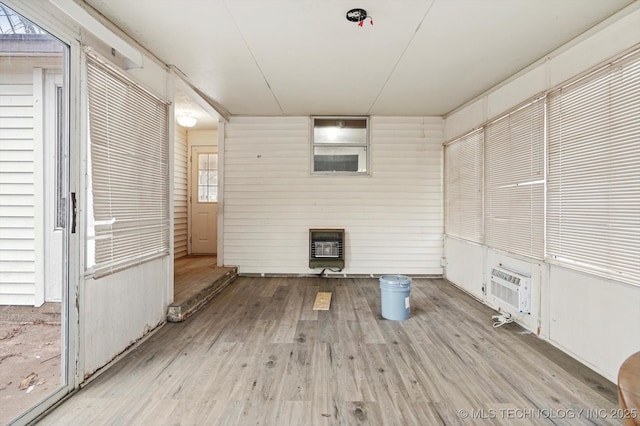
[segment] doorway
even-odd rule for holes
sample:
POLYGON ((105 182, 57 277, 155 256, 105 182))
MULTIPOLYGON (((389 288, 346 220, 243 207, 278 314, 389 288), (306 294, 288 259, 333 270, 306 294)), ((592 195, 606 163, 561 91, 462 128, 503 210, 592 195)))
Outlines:
POLYGON ((209 146, 193 146, 191 150, 190 205, 190 228, 189 242, 191 254, 217 254, 217 246, 218 176, 218 153, 209 146))
POLYGON ((15 421, 27 422, 52 405, 71 389, 73 373, 69 368, 71 337, 68 302, 74 296, 69 293, 70 260, 69 249, 72 236, 70 182, 69 101, 70 97, 69 70, 70 46, 19 13, 0 2, 0 142, 0 281, 0 407, 0 424, 15 421))

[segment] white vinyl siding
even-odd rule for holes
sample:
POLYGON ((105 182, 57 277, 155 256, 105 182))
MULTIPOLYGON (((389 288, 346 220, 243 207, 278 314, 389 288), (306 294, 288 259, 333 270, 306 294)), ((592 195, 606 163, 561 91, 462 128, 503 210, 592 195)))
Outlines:
POLYGON ((35 301, 36 262, 35 223, 35 168, 34 111, 33 76, 30 72, 23 74, 0 74, 0 304, 33 305, 35 301))
POLYGON ((183 128, 179 126, 175 126, 174 147, 174 179, 173 183, 174 187, 174 258, 179 258, 187 255, 188 237, 188 173, 187 160, 188 156, 187 151, 187 131, 183 128))
POLYGON ((548 194, 548 254, 550 258, 564 265, 581 269, 610 278, 637 284, 640 278, 640 53, 608 66, 593 75, 568 85, 549 95, 549 171, 548 194))
POLYGON ((445 148, 444 180, 445 184, 445 234, 477 242, 482 242, 483 230, 483 141, 484 134, 482 130, 478 130, 448 144, 445 148))
POLYGON ((372 117, 370 121, 371 176, 311 176, 310 163, 310 119, 306 117, 268 118, 234 118, 225 126, 224 187, 224 264, 239 266, 241 273, 317 273, 321 271, 308 269, 308 229, 313 228, 345 228, 345 268, 342 272, 348 274, 380 274, 385 273, 422 274, 441 274, 443 225, 442 218, 442 159, 443 121, 438 118, 406 118, 372 117))
POLYGON ((539 259, 544 258, 544 182, 545 176, 544 139, 544 99, 539 99, 487 125, 485 131, 485 243, 489 246, 513 253, 539 259))

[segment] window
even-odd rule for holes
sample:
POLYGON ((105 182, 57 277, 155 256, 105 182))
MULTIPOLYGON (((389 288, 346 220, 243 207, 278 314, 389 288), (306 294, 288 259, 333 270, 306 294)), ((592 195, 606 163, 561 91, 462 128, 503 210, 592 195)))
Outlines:
POLYGON ((203 203, 213 203, 217 202, 217 190, 218 156, 217 154, 207 153, 198 153, 198 202, 203 203))
POLYGON ((606 277, 637 284, 640 279, 640 263, 638 259, 640 248, 640 55, 636 53, 608 66, 549 95, 549 157, 547 193, 547 254, 549 259, 567 266, 588 271, 606 277))
POLYGON ((313 127, 312 140, 312 173, 319 174, 367 174, 369 170, 368 161, 368 118, 364 117, 313 117, 312 122, 313 127))
POLYGON ((544 258, 544 207, 545 173, 545 116, 544 99, 540 98, 495 120, 480 129, 447 144, 445 148, 445 231, 449 235, 480 243, 512 253, 540 259, 544 258))
POLYGON ((545 122, 544 99, 538 99, 492 122, 485 127, 485 244, 512 253, 519 254, 539 259, 544 258, 544 140, 545 122))
POLYGON ((482 129, 451 142, 445 148, 445 168, 444 172, 445 192, 445 226, 446 234, 476 242, 482 242, 482 206, 483 162, 483 133, 482 129))
POLYGON ((87 57, 87 68, 89 103, 90 171, 90 211, 88 235, 88 266, 92 267, 96 278, 169 253, 169 175, 168 152, 168 111, 166 103, 147 92, 114 70, 95 59, 87 57))

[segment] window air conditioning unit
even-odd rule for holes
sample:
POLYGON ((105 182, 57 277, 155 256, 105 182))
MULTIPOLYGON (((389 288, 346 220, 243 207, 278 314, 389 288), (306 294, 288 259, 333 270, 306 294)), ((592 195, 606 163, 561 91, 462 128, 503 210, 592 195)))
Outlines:
POLYGON ((491 269, 491 293, 496 303, 502 302, 512 308, 516 312, 529 314, 531 310, 531 277, 511 270, 504 267, 496 266, 491 269))
POLYGON ((345 264, 344 257, 344 229, 310 229, 309 232, 309 268, 320 268, 318 267, 343 269, 345 264))

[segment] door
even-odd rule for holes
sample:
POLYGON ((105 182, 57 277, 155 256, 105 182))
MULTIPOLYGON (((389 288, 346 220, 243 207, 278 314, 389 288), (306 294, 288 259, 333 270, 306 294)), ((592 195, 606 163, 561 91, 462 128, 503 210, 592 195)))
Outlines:
POLYGON ((77 254, 78 238, 72 232, 70 191, 78 182, 71 182, 70 161, 77 153, 70 145, 70 46, 38 26, 30 19, 0 3, 0 33, 12 41, 4 44, 0 69, 0 236, 0 308, 4 314, 0 326, 0 399, 0 424, 29 422, 68 393, 73 386, 77 316, 70 301, 76 299, 68 283, 78 256, 70 256, 71 248, 77 254))
POLYGON ((217 206, 218 194, 217 190, 218 176, 218 155, 212 147, 194 146, 191 151, 191 161, 190 228, 190 254, 217 254, 217 206))

